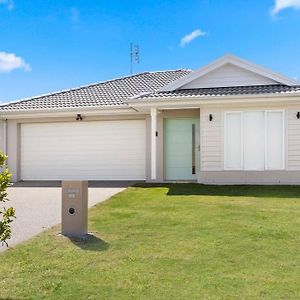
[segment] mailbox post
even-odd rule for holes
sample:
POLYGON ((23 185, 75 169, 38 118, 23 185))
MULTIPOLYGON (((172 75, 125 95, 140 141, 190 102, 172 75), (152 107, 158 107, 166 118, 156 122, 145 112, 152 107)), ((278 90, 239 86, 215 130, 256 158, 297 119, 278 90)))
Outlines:
POLYGON ((62 181, 62 221, 61 230, 63 235, 74 237, 84 237, 87 233, 88 211, 88 181, 62 181))

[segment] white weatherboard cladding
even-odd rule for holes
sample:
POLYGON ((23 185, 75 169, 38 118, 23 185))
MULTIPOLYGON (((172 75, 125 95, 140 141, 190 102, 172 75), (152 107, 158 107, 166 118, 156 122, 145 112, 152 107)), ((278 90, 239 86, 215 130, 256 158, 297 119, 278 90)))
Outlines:
POLYGON ((200 166, 202 171, 212 171, 224 169, 223 168, 223 110, 221 109, 209 108, 211 109, 202 108, 204 109, 200 109, 200 130, 201 128, 200 137, 200 153, 201 161, 200 166), (213 121, 209 121, 209 117, 210 113, 213 117, 213 121))
MULTIPOLYGON (((224 171, 224 127, 225 123, 223 120, 224 111, 229 110, 226 108, 204 108, 200 110, 201 134, 200 133, 201 141, 201 171, 224 171), (213 118, 211 122, 209 120, 209 114, 212 114, 213 118)), ((286 169, 290 171, 296 171, 300 170, 300 121, 296 116, 298 111, 300 111, 300 107, 292 108, 282 106, 278 106, 277 109, 286 111, 285 131, 286 135, 285 142, 286 152, 285 150, 286 169)))
POLYGON ((278 84, 278 82, 266 77, 260 75, 256 73, 252 72, 231 64, 226 64, 212 71, 207 74, 200 77, 181 87, 181 89, 205 88, 208 87, 219 87, 240 86, 263 85, 278 84))
POLYGON ((146 147, 145 124, 145 120, 122 120, 118 121, 77 122, 21 124, 21 162, 20 164, 22 180, 52 180, 75 179, 104 180, 145 180, 145 159, 146 147))
POLYGON ((300 111, 300 106, 292 109, 288 109, 287 114, 287 130, 288 134, 287 138, 288 158, 288 169, 291 170, 300 170, 300 120, 296 116, 298 111, 300 111))

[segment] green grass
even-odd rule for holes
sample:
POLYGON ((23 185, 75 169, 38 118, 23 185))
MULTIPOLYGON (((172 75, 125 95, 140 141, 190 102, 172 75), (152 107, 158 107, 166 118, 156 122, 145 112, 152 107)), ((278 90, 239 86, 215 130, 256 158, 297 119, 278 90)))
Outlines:
POLYGON ((73 241, 57 235, 59 227, 54 228, 19 246, 0 255, 0 298, 61 299, 300 299, 300 187, 292 186, 205 186, 194 184, 173 184, 168 185, 147 185, 130 188, 90 210, 89 228, 97 237, 86 243, 73 241))

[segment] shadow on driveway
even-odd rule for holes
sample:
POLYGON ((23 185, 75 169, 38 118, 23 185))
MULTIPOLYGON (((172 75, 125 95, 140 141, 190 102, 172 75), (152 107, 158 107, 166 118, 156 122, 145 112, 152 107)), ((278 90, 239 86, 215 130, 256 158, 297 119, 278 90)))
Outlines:
MULTIPOLYGON (((92 188, 126 188, 126 187, 134 185, 138 183, 142 184, 144 182, 142 181, 89 181, 89 187, 92 188)), ((28 187, 61 187, 61 181, 19 181, 21 182, 14 183, 11 187, 11 188, 28 187)))

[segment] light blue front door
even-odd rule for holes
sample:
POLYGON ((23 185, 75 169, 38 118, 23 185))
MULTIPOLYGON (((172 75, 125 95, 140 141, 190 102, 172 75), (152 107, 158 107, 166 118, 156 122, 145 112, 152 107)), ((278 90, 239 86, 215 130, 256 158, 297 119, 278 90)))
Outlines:
POLYGON ((165 173, 165 180, 196 180, 197 176, 199 160, 199 119, 185 118, 179 119, 165 119, 164 124, 164 151, 165 173))

